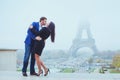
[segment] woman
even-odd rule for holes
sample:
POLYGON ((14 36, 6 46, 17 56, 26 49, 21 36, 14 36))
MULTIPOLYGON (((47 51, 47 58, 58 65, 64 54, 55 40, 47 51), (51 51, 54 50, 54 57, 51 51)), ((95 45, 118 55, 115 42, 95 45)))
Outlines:
POLYGON ((39 56, 41 56, 43 49, 45 45, 45 41, 50 35, 51 37, 51 42, 54 42, 55 38, 55 24, 52 22, 51 21, 47 27, 41 27, 43 28, 39 31, 37 31, 32 27, 30 27, 32 33, 36 35, 36 36, 40 36, 41 40, 40 41, 36 40, 35 41, 33 49, 33 53, 35 53, 35 57, 39 72, 38 71, 38 76, 41 74, 43 74, 43 70, 41 68, 42 66, 45 72, 44 76, 48 76, 47 75, 49 71, 48 67, 47 69, 46 67, 42 61, 39 56))

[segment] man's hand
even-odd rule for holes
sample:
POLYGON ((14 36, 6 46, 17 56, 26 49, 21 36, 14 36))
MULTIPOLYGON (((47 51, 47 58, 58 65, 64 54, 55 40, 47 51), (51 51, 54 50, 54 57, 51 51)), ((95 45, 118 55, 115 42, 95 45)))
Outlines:
POLYGON ((39 36, 38 36, 34 38, 39 41, 43 39, 39 36))

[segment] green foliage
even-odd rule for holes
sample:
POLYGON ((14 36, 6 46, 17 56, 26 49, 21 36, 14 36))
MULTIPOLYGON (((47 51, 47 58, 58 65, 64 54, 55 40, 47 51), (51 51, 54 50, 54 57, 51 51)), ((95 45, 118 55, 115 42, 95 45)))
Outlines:
POLYGON ((61 71, 61 72, 66 73, 72 73, 76 71, 76 69, 72 68, 63 68, 61 71))
POLYGON ((120 73, 120 71, 119 71, 115 69, 111 69, 110 72, 111 73, 120 73))
POLYGON ((117 54, 113 57, 113 61, 112 64, 114 67, 119 69, 120 67, 120 53, 118 54, 117 54))
POLYGON ((104 73, 104 71, 101 67, 101 69, 99 69, 99 73, 104 73))

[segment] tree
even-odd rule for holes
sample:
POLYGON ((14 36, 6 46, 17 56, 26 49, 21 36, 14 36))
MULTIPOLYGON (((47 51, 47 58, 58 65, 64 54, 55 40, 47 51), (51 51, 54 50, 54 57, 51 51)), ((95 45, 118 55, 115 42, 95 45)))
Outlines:
POLYGON ((120 51, 117 55, 116 53, 115 56, 114 55, 112 64, 118 71, 120 67, 120 51))
POLYGON ((93 58, 89 58, 88 61, 89 67, 89 71, 91 69, 91 65, 93 62, 93 58))

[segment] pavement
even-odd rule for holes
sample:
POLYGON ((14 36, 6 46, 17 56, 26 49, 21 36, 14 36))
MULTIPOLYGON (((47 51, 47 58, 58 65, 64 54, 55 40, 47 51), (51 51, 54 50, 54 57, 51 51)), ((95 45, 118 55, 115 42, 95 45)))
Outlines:
POLYGON ((22 72, 12 71, 0 71, 0 80, 120 80, 120 74, 106 74, 92 73, 88 74, 90 73, 49 73, 49 75, 45 77, 46 76, 42 76, 36 77, 38 76, 32 76, 28 75, 28 77, 23 77, 21 73, 22 72))

